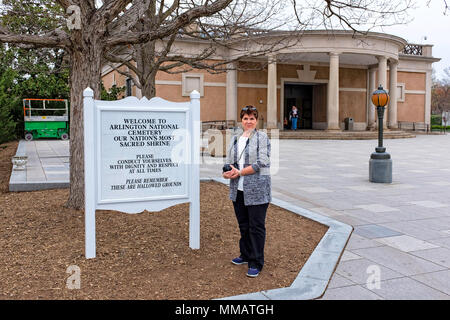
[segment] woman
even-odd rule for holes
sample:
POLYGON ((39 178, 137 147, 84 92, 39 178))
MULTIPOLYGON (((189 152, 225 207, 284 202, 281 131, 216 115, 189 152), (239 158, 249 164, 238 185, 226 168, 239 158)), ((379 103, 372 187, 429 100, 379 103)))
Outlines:
POLYGON ((291 129, 296 131, 298 122, 299 115, 298 108, 297 110, 296 106, 292 106, 292 110, 290 111, 289 116, 290 119, 292 124, 291 129))
POLYGON ((230 199, 232 200, 241 235, 239 243, 240 251, 240 256, 231 261, 236 265, 248 264, 247 277, 257 277, 263 268, 264 262, 264 248, 266 232, 265 225, 266 212, 271 198, 270 159, 270 141, 264 132, 256 130, 258 118, 258 110, 252 106, 247 106, 241 110, 240 117, 244 131, 232 138, 226 163, 231 164, 231 170, 223 173, 223 177, 230 180, 230 199))

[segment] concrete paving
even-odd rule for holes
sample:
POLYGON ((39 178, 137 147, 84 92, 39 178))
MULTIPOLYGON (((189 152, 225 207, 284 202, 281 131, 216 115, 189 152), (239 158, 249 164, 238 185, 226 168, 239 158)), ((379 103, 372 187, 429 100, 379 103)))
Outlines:
POLYGON ((38 140, 30 141, 20 140, 16 155, 26 155, 28 159, 26 170, 21 171, 13 169, 10 179, 9 188, 10 191, 28 191, 59 188, 68 188, 70 179, 69 174, 70 167, 69 162, 69 141, 55 140, 38 140))
MULTIPOLYGON (((450 299, 450 135, 420 135, 412 139, 385 140, 384 144, 393 159, 393 184, 369 183, 369 157, 377 145, 377 140, 281 140, 272 142, 273 168, 272 186, 273 196, 285 202, 353 226, 354 230, 322 299, 450 299)), ((68 144, 64 152, 55 150, 43 141, 30 142, 27 150, 44 148, 45 152, 35 151, 44 158, 49 157, 54 160, 34 162, 28 167, 26 177, 31 182, 45 177, 45 181, 50 181, 64 172, 68 176, 68 144), (50 168, 55 165, 56 174, 52 176, 50 168)), ((201 167, 201 178, 219 177, 224 160, 203 156, 201 167)), ((287 292, 272 292, 272 298, 302 298, 301 292, 293 290, 292 296, 287 292)), ((328 246, 332 248, 332 239, 328 239, 328 246)))
MULTIPOLYGON (((352 141, 330 140, 317 141, 309 140, 279 140, 279 148, 272 142, 274 160, 272 164, 279 163, 279 169, 272 178, 273 196, 298 206, 353 226, 354 230, 322 299, 450 299, 450 135, 419 135, 413 139, 384 140, 384 144, 393 159, 393 184, 379 184, 369 182, 369 157, 377 145, 377 140, 356 140, 352 141)), ((223 159, 205 158, 200 172, 202 176, 219 176, 223 159)))

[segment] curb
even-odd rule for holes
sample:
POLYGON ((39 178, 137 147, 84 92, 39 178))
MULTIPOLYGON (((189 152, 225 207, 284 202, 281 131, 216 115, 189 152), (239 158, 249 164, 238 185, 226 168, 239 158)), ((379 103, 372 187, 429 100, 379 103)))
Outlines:
POLYGON ((12 174, 9 183, 9 192, 23 192, 34 191, 54 189, 62 189, 70 187, 70 183, 66 181, 54 181, 50 182, 46 181, 21 182, 16 181, 20 179, 24 180, 23 175, 26 172, 15 173, 13 178, 12 174))
MULTIPOLYGON (((332 276, 342 254, 353 230, 353 227, 325 216, 318 214, 287 202, 276 198, 272 198, 272 204, 322 224, 328 226, 329 228, 307 261, 299 272, 296 278, 292 283, 290 287, 286 287, 221 298, 213 300, 310 300, 320 298, 324 293, 332 276)), ((228 185, 228 181, 222 178, 200 178, 201 182, 213 181, 228 185)))
MULTIPOLYGON (((24 191, 24 192, 44 190, 52 189, 69 188, 70 186, 70 181, 66 180, 56 180, 50 181, 46 180, 36 181, 27 181, 28 168, 25 170, 14 170, 13 166, 9 182, 9 192, 19 192, 24 191)), ((25 156, 26 154, 25 140, 21 139, 19 142, 16 152, 15 156, 25 156)))

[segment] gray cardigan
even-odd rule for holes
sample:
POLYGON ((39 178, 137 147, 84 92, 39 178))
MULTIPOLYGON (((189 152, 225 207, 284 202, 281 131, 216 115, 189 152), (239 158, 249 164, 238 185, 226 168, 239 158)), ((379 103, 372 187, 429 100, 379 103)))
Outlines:
MULTIPOLYGON (((262 131, 255 130, 255 132, 251 137, 243 156, 245 156, 244 167, 246 167, 251 165, 255 172, 254 174, 244 176, 243 190, 244 194, 244 203, 246 206, 263 204, 271 202, 271 188, 270 165, 270 152, 271 150, 270 141, 266 133, 262 131)), ((238 144, 237 142, 242 133, 242 130, 239 134, 232 136, 230 144, 227 154, 227 163, 232 164, 238 162, 238 144)), ((239 179, 243 178, 238 176, 238 178, 230 180, 230 199, 235 202, 236 200, 239 179)))

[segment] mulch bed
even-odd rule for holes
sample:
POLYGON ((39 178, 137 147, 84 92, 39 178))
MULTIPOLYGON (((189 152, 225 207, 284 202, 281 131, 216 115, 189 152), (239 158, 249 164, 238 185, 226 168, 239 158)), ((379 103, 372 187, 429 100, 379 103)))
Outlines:
POLYGON ((189 245, 189 204, 178 205, 159 212, 130 215, 113 211, 97 211, 97 258, 87 260, 84 256, 84 212, 63 207, 68 196, 68 189, 64 189, 30 192, 8 192, 8 184, 12 165, 10 160, 17 148, 17 142, 11 142, 0 146, 0 230, 0 299, 211 299, 289 286, 327 230, 325 226, 272 205, 269 206, 266 223, 267 233, 264 269, 258 278, 247 278, 245 266, 235 266, 229 261, 239 254, 238 244, 239 234, 232 203, 228 198, 228 187, 214 182, 201 183, 201 250, 190 250, 189 245), (67 282, 72 273, 66 273, 73 264, 81 269, 81 289, 68 289, 67 282))

